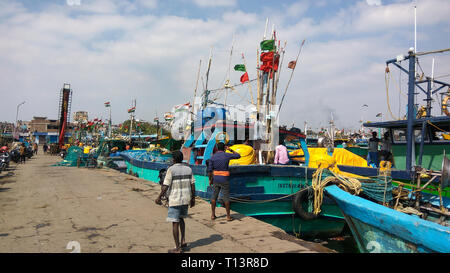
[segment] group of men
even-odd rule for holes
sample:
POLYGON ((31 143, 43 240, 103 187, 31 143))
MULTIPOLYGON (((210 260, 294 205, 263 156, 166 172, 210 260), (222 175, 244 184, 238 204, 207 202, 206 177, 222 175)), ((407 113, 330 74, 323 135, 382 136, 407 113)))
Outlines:
POLYGON ((377 132, 372 132, 372 138, 369 139, 368 144, 368 154, 367 161, 369 166, 372 165, 376 165, 374 166, 379 167, 379 162, 382 161, 388 161, 392 162, 391 143, 389 135, 389 131, 384 133, 384 137, 381 141, 377 136, 377 132), (380 150, 377 149, 380 144, 380 150))

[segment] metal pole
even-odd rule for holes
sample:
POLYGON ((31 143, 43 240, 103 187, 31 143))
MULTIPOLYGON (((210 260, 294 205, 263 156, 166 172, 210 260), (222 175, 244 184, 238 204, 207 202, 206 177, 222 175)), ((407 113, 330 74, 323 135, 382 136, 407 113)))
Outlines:
POLYGON ((407 143, 406 160, 406 170, 411 172, 412 168, 412 162, 413 158, 412 158, 415 141, 414 138, 414 128, 413 128, 415 117, 414 112, 415 78, 415 69, 416 57, 412 49, 409 53, 409 70, 408 93, 408 102, 407 125, 407 130, 406 139, 407 143))
POLYGON ((109 128, 108 137, 111 138, 112 123, 111 118, 111 104, 109 107, 109 128))

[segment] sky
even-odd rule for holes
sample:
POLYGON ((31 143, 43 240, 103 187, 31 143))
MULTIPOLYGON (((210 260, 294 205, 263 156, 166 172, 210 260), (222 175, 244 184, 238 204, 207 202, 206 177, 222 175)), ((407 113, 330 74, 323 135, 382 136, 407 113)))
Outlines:
MULTIPOLYGON (((69 83, 73 91, 71 113, 88 110, 90 119, 109 117, 103 102, 111 102, 112 122, 118 124, 129 118, 127 111, 133 99, 137 100, 136 115, 138 119, 152 121, 156 115, 161 117, 175 105, 193 101, 200 66, 197 95, 204 89, 208 59, 211 51, 212 57, 208 89, 222 88, 229 73, 230 84, 238 84, 242 73, 228 68, 241 63, 243 53, 250 78, 256 78, 256 51, 264 34, 266 18, 269 20, 268 35, 273 27, 281 44, 287 43, 280 74, 278 102, 286 89, 291 71, 286 64, 297 57, 301 41, 306 40, 287 92, 280 115, 281 124, 303 127, 306 121, 311 129, 328 125, 331 115, 339 128, 355 129, 360 127, 360 121, 381 121, 376 115, 381 112, 384 121, 405 115, 406 108, 407 76, 391 65, 387 98, 385 74, 386 61, 407 53, 409 48, 414 46, 414 6, 417 6, 417 48, 419 52, 450 48, 450 0, 360 0, 284 0, 279 1, 253 0, 74 0, 35 1, 0 0, 0 90, 2 105, 0 121, 15 121, 17 105, 25 101, 20 107, 19 120, 31 120, 34 115, 57 119, 59 93, 64 83, 69 83), (387 105, 388 100, 393 116, 389 113, 387 105), (230 51, 233 44, 233 53, 230 60, 230 51)), ((420 67, 426 76, 430 76, 434 57, 434 76, 444 81, 450 79, 450 53, 423 56, 420 60, 420 67)), ((248 86, 244 85, 227 94, 227 103, 246 105, 251 101, 248 86)), ((432 111, 437 116, 440 112, 437 100, 432 111)), ((212 96, 220 95, 218 102, 224 102, 224 92, 216 93, 212 96)), ((417 98, 419 104, 425 104, 420 93, 417 98)), ((256 82, 251 87, 256 98, 256 82)), ((407 68, 406 60, 402 65, 407 68)))

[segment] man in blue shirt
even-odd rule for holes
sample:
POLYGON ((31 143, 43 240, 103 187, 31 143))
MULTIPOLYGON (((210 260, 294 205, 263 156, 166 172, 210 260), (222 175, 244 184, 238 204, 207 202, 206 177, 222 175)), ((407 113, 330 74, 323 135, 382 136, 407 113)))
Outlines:
POLYGON ((209 177, 209 184, 213 186, 214 190, 213 194, 211 198, 211 207, 212 211, 211 218, 212 220, 216 219, 215 212, 216 205, 216 201, 220 191, 222 191, 223 197, 224 202, 227 215, 227 221, 231 221, 233 220, 230 215, 229 182, 229 161, 233 159, 238 159, 241 157, 238 153, 234 151, 229 148, 226 149, 233 153, 225 153, 225 144, 220 141, 217 145, 218 151, 213 155, 209 161, 207 170, 209 177))

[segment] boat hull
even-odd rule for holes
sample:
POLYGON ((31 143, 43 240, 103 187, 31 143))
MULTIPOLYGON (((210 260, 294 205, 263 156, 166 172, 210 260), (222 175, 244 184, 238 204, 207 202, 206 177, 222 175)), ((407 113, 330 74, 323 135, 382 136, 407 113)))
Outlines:
MULTIPOLYGON (((248 166, 230 166, 230 187, 231 209, 244 215, 251 216, 276 226, 290 233, 297 233, 304 237, 327 237, 340 235, 346 224, 343 216, 333 200, 325 198, 322 211, 318 218, 311 220, 304 220, 297 216, 293 209, 293 196, 286 197, 309 185, 311 180, 311 176, 315 169, 293 166, 252 165, 248 166)), ((159 183, 159 170, 166 169, 171 165, 167 163, 151 162, 134 159, 127 155, 123 154, 128 170, 140 178, 156 183, 159 183)), ((214 190, 209 185, 209 181, 206 171, 206 165, 189 165, 193 170, 196 186, 196 195, 208 201, 214 190)), ((219 205, 223 202, 220 194, 218 200, 219 205)))
POLYGON ((354 236, 356 242, 360 251, 364 253, 370 252, 387 253, 428 253, 437 252, 450 253, 450 228, 403 213, 394 210, 356 196, 354 196, 342 190, 336 186, 329 186, 325 190, 336 202, 341 210, 354 236))

